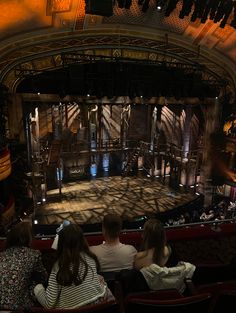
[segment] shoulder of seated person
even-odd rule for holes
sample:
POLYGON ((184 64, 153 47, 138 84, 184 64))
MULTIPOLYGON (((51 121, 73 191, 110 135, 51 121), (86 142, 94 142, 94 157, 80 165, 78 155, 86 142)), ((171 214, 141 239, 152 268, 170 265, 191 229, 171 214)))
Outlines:
POLYGON ((164 256, 169 256, 172 252, 171 246, 170 245, 166 245, 164 249, 164 256))
POLYGON ((146 250, 144 251, 137 252, 136 256, 135 254, 135 259, 140 259, 145 257, 149 254, 148 253, 146 250))

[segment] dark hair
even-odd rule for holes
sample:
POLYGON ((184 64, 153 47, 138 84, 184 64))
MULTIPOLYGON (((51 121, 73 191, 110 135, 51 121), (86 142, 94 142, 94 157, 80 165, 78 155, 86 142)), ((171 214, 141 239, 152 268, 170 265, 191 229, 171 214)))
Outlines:
POLYGON ((115 214, 108 214, 104 216, 103 221, 103 226, 106 233, 111 239, 114 239, 118 237, 122 228, 122 221, 119 215, 115 214))
POLYGON ((163 256, 166 243, 166 235, 165 230, 162 224, 159 220, 155 219, 149 219, 149 220, 145 222, 144 226, 143 235, 143 239, 142 250, 146 250, 154 248, 153 258, 153 262, 160 265, 160 262, 163 256))
POLYGON ((7 234, 6 243, 6 248, 9 248, 14 246, 21 247, 30 247, 32 240, 32 227, 30 223, 28 222, 21 222, 13 226, 7 234))
POLYGON ((76 224, 71 224, 63 228, 59 233, 57 253, 57 257, 59 268, 57 275, 57 282, 61 285, 65 286, 69 286, 73 283, 76 285, 80 285, 84 280, 87 274, 89 265, 87 263, 83 258, 82 253, 86 254, 94 260, 96 264, 98 272, 100 269, 99 263, 97 258, 89 249, 89 247, 85 237, 84 237, 82 229, 76 224))

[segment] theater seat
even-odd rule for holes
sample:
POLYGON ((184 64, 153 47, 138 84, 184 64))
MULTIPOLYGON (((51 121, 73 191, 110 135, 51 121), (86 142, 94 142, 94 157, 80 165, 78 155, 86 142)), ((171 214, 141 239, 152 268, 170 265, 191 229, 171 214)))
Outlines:
POLYGON ((139 298, 138 296, 134 297, 127 297, 125 304, 125 313, 158 313, 201 313, 207 313, 210 307, 212 299, 211 294, 207 293, 197 295, 185 297, 181 297, 177 299, 147 299, 139 298))
POLYGON ((199 293, 209 293, 216 294, 223 291, 235 291, 236 293, 236 280, 231 280, 233 281, 218 282, 210 284, 206 284, 200 285, 196 287, 196 291, 199 293))
POLYGON ((231 264, 209 264, 207 265, 199 265, 197 266, 192 278, 193 283, 196 285, 209 284, 219 282, 227 281, 236 279, 236 266, 235 266, 231 264))
POLYGON ((150 291, 134 293, 130 294, 125 298, 125 302, 127 302, 133 299, 146 300, 166 300, 184 298, 184 296, 176 289, 165 289, 161 290, 155 291, 150 291))
POLYGON ((219 292, 214 303, 211 313, 220 313, 224 312, 231 313, 235 313, 236 294, 236 291, 225 290, 219 292))
POLYGON ((25 310, 11 310, 1 309, 1 306, 0 309, 0 313, 25 313, 25 310))
POLYGON ((203 293, 211 293, 213 298, 213 301, 211 313, 220 313, 224 312, 229 313, 234 313, 235 311, 236 295, 236 281, 228 281, 224 282, 221 282, 203 285, 197 287, 196 290, 198 294, 203 293))
POLYGON ((119 311, 119 305, 114 301, 104 301, 104 302, 97 304, 93 304, 74 309, 48 309, 40 307, 34 307, 30 309, 27 313, 53 313, 94 313, 118 313, 119 311))

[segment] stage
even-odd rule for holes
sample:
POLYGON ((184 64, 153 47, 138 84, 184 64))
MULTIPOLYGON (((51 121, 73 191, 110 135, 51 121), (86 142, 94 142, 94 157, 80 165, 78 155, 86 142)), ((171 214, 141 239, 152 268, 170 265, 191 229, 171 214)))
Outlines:
POLYGON ((149 217, 159 212, 164 212, 189 202, 196 198, 194 192, 190 193, 186 193, 179 191, 175 191, 164 185, 156 179, 152 178, 128 177, 112 176, 93 179, 86 181, 79 181, 67 183, 63 183, 60 196, 59 189, 51 190, 47 192, 46 202, 36 205, 34 216, 38 224, 59 224, 65 219, 69 220, 74 223, 82 224, 91 223, 98 223, 102 221, 104 215, 111 211, 119 214, 123 220, 131 220, 145 215, 149 217))

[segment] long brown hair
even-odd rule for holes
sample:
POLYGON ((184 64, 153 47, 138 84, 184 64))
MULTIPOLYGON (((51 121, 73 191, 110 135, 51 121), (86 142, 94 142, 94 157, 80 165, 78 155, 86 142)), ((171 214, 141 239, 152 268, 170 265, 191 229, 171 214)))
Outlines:
POLYGON ((142 250, 154 249, 153 258, 153 262, 159 265, 161 265, 161 261, 164 255, 164 251, 166 243, 166 235, 165 230, 162 224, 159 220, 155 219, 150 219, 144 224, 143 237, 142 250))
POLYGON ((80 285, 84 280, 87 274, 89 266, 82 256, 83 253, 95 260, 98 272, 100 268, 99 263, 97 258, 89 249, 89 247, 85 237, 84 237, 82 229, 76 224, 71 224, 63 228, 59 233, 58 246, 57 251, 59 270, 57 274, 57 282, 61 285, 65 286, 69 286, 73 283, 76 285, 80 285))
POLYGON ((30 247, 32 242, 32 227, 30 223, 28 222, 21 222, 13 226, 7 234, 6 243, 6 249, 13 247, 30 247))

